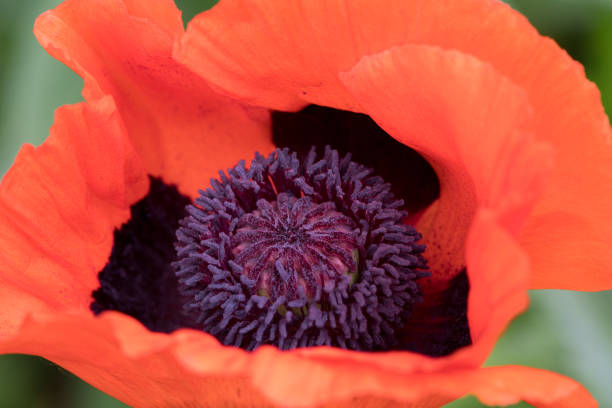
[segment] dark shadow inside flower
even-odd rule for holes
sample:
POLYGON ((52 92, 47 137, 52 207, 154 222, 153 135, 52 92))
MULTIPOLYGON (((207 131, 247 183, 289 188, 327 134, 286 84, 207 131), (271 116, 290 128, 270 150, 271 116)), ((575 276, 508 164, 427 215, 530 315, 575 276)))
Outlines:
POLYGON ((316 345, 329 345, 358 350, 409 350, 432 356, 443 356, 471 343, 467 314, 468 281, 465 271, 453 278, 446 289, 423 302, 418 281, 430 275, 419 255, 425 247, 418 244, 418 233, 402 222, 426 208, 439 197, 439 181, 431 166, 418 153, 393 139, 365 115, 316 106, 310 106, 296 113, 274 112, 272 116, 274 145, 291 149, 296 155, 280 150, 268 159, 258 155, 250 166, 266 168, 261 175, 240 164, 209 189, 185 212, 189 199, 157 178, 151 178, 151 189, 146 197, 131 207, 131 220, 115 232, 114 247, 108 263, 99 275, 100 288, 93 292, 92 310, 96 315, 106 310, 117 310, 136 318, 152 331, 168 332, 185 327, 207 330, 225 344, 254 349, 263 344, 274 344, 283 349, 316 345), (381 190, 367 198, 379 204, 379 216, 372 216, 370 209, 355 209, 352 199, 329 193, 328 175, 338 170, 337 186, 347 187, 346 180, 356 176, 355 183, 381 190), (293 237, 282 235, 274 245, 267 235, 279 233, 265 223, 283 224, 289 212, 307 228, 293 237), (296 189, 287 175, 298 166, 296 158, 311 165, 300 165, 297 175, 310 174, 305 187, 296 189), (354 228, 360 223, 364 243, 354 248, 358 236, 349 236, 347 224, 354 228), (325 261, 311 262, 315 255, 299 254, 304 251, 334 260, 324 272, 320 270, 325 261), (323 197, 311 192, 303 198, 309 182, 314 186, 319 183, 323 197), (312 147, 330 145, 320 162, 312 147), (396 214, 399 225, 390 227, 387 214, 396 214), (334 210, 352 214, 355 224, 334 210), (361 174, 365 168, 373 168, 373 177, 361 174), (295 248, 286 242, 293 239, 302 240, 295 248), (391 236, 402 235, 392 249, 391 236), (397 197, 403 200, 401 211, 397 210, 397 197), (230 180, 238 179, 229 195, 230 180), (268 168, 282 168, 277 176, 268 168), (383 185, 382 180, 391 185, 389 193, 383 185), (305 239, 308 234, 317 238, 311 242, 305 239), (381 239, 368 231, 377 229, 381 239), (210 219, 215 211, 223 217, 210 219), (247 248, 236 242, 246 239, 247 248), (333 221, 342 223, 328 230, 333 221), (269 200, 263 208, 260 199, 269 200), (342 160, 350 152, 352 159, 342 160))
POLYGON ((329 145, 341 154, 351 153, 353 160, 373 169, 375 173, 391 184, 393 193, 404 201, 405 209, 413 214, 425 208, 438 198, 440 193, 440 185, 434 170, 424 158, 414 150, 392 138, 367 115, 315 105, 311 105, 295 113, 276 111, 272 112, 272 121, 273 141, 276 146, 289 148, 294 151, 304 154, 313 146, 321 146, 329 145))
POLYGON ((180 297, 177 280, 170 263, 175 260, 176 254, 173 244, 179 221, 186 215, 185 208, 190 202, 189 198, 179 193, 175 187, 166 185, 161 179, 151 177, 149 194, 131 206, 130 220, 119 229, 115 230, 113 248, 108 262, 99 274, 100 287, 92 293, 93 301, 90 308, 96 315, 106 310, 116 310, 136 318, 150 330, 168 333, 188 325, 182 317, 180 297))

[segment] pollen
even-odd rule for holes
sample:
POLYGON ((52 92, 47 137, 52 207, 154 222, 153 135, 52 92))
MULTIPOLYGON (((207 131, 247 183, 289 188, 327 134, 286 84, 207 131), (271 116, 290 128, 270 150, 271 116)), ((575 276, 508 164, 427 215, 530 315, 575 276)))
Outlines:
POLYGON ((414 304, 422 300, 418 279, 429 275, 423 254, 425 247, 418 243, 420 235, 414 228, 402 222, 408 214, 402 209, 403 201, 395 198, 389 185, 368 168, 352 161, 350 154, 340 158, 337 151, 327 147, 320 158, 314 148, 301 157, 287 149, 278 149, 267 157, 257 154, 248 167, 243 161, 219 176, 187 209, 188 215, 180 222, 175 245, 178 260, 173 264, 183 301, 183 313, 193 326, 212 334, 224 344, 252 350, 264 344, 272 344, 282 349, 326 345, 358 350, 388 350, 397 346, 398 332, 406 325, 414 304))

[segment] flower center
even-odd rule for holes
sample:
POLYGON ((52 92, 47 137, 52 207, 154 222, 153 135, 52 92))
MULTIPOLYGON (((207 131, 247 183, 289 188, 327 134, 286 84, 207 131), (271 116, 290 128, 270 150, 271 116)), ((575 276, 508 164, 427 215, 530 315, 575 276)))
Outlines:
POLYGON ((239 219, 233 245, 232 253, 236 261, 243 269, 243 275, 257 283, 258 292, 263 293, 272 298, 283 296, 290 300, 295 300, 301 297, 315 298, 317 288, 335 286, 347 275, 356 274, 357 228, 353 221, 335 210, 335 204, 331 202, 317 204, 309 197, 296 198, 282 192, 274 203, 262 199, 257 202, 257 209, 250 213, 244 215, 239 219))
POLYGON ((337 151, 327 148, 322 158, 318 158, 314 148, 301 160, 287 149, 279 149, 266 158, 258 154, 247 169, 244 162, 223 174, 187 208, 189 215, 181 221, 175 245, 178 259, 173 265, 179 282, 179 289, 185 300, 184 311, 195 326, 212 334, 225 344, 253 349, 263 344, 273 344, 283 349, 307 346, 328 345, 361 350, 386 350, 397 345, 397 333, 407 322, 413 304, 422 299, 417 279, 428 275, 425 261, 421 255, 425 248, 417 243, 421 236, 413 228, 402 223, 407 213, 401 210, 403 202, 395 198, 387 184, 369 169, 352 161, 350 155, 340 158, 337 151))
POLYGON ((426 274, 418 232, 402 223, 407 212, 419 212, 439 197, 439 183, 435 172, 419 154, 393 139, 365 115, 311 105, 299 112, 271 112, 274 145, 288 147, 298 154, 281 150, 266 158, 258 154, 248 168, 242 162, 215 181, 193 204, 174 187, 152 176, 149 194, 131 207, 131 219, 115 231, 113 249, 107 263, 98 275, 100 286, 92 292, 91 309, 96 315, 110 309, 131 315, 152 331, 170 332, 183 327, 209 331, 224 343, 252 349, 261 344, 272 344, 284 349, 300 346, 325 344, 363 350, 410 350, 430 356, 447 355, 471 342, 467 313, 469 282, 464 270, 443 293, 435 293, 412 313, 413 305, 421 299, 418 279, 426 274), (250 221, 265 217, 259 203, 271 209, 270 219, 280 221, 295 208, 295 217, 276 228, 250 221), (312 145, 330 144, 342 152, 352 152, 354 160, 328 149, 321 158, 308 148, 312 145), (323 215, 308 220, 299 216, 327 205, 323 215), (256 240, 250 231, 265 232, 273 241, 256 240), (327 217, 336 221, 313 229, 311 224, 327 217), (304 248, 323 254, 324 263, 319 262, 320 256, 306 253, 304 248), (391 186, 366 167, 373 167, 391 186), (265 252, 271 246, 288 251, 265 252), (352 262, 345 256, 350 251, 352 262))

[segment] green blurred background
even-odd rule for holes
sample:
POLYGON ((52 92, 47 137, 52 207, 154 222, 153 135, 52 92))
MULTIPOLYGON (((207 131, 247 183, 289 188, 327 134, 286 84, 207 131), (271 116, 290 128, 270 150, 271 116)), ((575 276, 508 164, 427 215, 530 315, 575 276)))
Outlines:
MULTIPOLYGON (((592 293, 577 293, 561 291, 530 291, 531 304, 529 310, 514 321, 499 342, 486 365, 520 364, 552 370, 578 380, 592 392, 602 407, 612 407, 612 292, 592 293)), ((54 109, 61 105, 80 102, 81 79, 45 53, 32 35, 32 25, 37 15, 59 4, 60 0, 0 0, 0 175, 9 168, 21 144, 28 142, 39 145, 44 139, 52 122, 54 109)), ((525 14, 541 33, 552 37, 576 59, 584 64, 589 78, 598 84, 608 113, 612 112, 612 0, 515 0, 508 3, 525 14)), ((113 408, 126 406, 86 384, 66 371, 39 357, 16 356, 0 356, 0 408, 113 408)), ((198 12, 210 7, 214 0, 176 0, 186 22, 198 12)), ((471 396, 446 406, 456 408, 483 406, 471 396)), ((519 403, 516 407, 529 406, 519 403)))

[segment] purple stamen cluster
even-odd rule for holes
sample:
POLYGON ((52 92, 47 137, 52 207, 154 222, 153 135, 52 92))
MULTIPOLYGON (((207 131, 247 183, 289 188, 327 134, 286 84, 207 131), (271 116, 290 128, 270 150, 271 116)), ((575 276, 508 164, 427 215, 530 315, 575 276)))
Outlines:
POLYGON ((287 149, 278 149, 267 157, 257 154, 247 169, 243 161, 216 180, 187 209, 189 215, 181 221, 175 245, 178 259, 173 265, 179 282, 179 289, 185 300, 184 313, 198 327, 217 337, 222 343, 252 350, 263 344, 273 344, 281 349, 325 345, 361 350, 387 350, 397 345, 397 332, 407 323, 413 304, 422 299, 417 279, 428 275, 419 233, 412 227, 401 223, 407 214, 401 210, 404 202, 395 198, 386 183, 369 169, 352 161, 350 154, 340 158, 337 151, 326 148, 322 158, 318 157, 314 148, 301 160, 287 149))
POLYGON ((357 264, 353 254, 357 246, 356 236, 357 230, 351 219, 336 211, 334 203, 328 202, 317 204, 309 197, 296 198, 281 192, 276 201, 272 203, 262 199, 257 202, 257 209, 241 217, 234 238, 233 251, 234 261, 243 268, 242 274, 257 284, 258 291, 273 299, 283 296, 289 300, 315 297, 319 287, 329 288, 333 286, 347 274, 356 271, 357 264))

